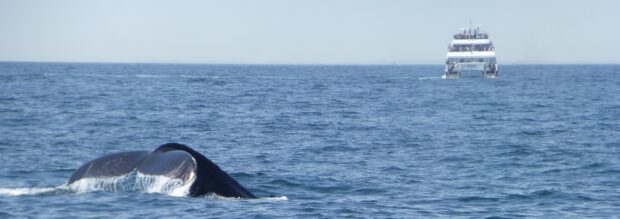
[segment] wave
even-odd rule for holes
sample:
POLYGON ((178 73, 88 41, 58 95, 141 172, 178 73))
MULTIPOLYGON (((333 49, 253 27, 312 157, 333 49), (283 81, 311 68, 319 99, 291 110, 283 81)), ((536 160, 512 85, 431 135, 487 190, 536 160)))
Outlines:
POLYGON ((470 202, 496 202, 500 200, 496 198, 477 196, 468 196, 466 197, 461 197, 457 199, 458 201, 467 203, 470 202))
POLYGON ((178 76, 181 76, 179 77, 186 78, 197 78, 214 79, 220 79, 220 76, 216 75, 187 75, 183 74, 178 76))
POLYGON ((137 74, 133 76, 136 76, 134 77, 143 78, 168 78, 173 76, 170 75, 164 75, 148 74, 137 74))
POLYGON ((521 200, 532 199, 530 200, 539 199, 564 200, 573 200, 582 202, 585 201, 596 201, 595 198, 585 194, 579 193, 575 193, 563 192, 558 190, 548 189, 543 189, 528 193, 520 194, 508 194, 505 199, 521 200))

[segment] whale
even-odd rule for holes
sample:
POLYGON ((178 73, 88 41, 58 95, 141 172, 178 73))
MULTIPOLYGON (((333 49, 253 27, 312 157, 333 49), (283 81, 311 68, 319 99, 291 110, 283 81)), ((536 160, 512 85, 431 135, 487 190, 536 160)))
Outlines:
POLYGON ((103 156, 90 161, 78 168, 69 178, 67 184, 71 185, 83 179, 113 177, 126 175, 135 172, 145 175, 154 176, 163 176, 171 178, 178 179, 191 184, 189 187, 188 195, 193 197, 214 194, 225 197, 234 198, 255 198, 257 197, 244 187, 204 155, 185 145, 176 143, 169 143, 160 146, 152 151, 131 151, 115 153, 103 156))

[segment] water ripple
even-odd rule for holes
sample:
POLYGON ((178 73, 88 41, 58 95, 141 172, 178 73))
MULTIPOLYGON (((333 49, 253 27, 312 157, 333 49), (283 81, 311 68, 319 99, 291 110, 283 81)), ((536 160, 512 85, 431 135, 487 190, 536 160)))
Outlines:
POLYGON ((403 66, 221 65, 45 63, 0 63, 0 217, 44 217, 48 215, 133 218, 140 217, 307 218, 521 218, 609 218, 617 215, 620 145, 619 127, 616 121, 620 113, 620 77, 599 77, 620 73, 618 65, 506 65, 499 77, 492 79, 473 77, 450 80, 441 80, 442 65, 403 66), (97 156, 118 151, 149 150, 166 142, 180 142, 193 146, 220 166, 251 191, 264 198, 256 200, 228 200, 215 197, 189 198, 134 190, 113 192, 95 191, 80 193, 57 189, 78 166, 97 156))

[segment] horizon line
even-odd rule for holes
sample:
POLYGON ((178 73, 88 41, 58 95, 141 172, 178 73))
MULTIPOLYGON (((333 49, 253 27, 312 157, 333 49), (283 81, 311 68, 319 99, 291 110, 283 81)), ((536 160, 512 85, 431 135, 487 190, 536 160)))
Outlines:
MULTIPOLYGON (((267 65, 282 66, 404 66, 427 65, 434 65, 443 66, 443 63, 366 63, 283 63, 254 63, 250 62, 246 63, 240 62, 171 62, 131 61, 44 61, 22 60, 0 60, 0 63, 40 63, 75 64, 151 64, 174 65, 248 65, 263 66, 267 65)), ((510 62, 512 63, 498 64, 499 65, 572 65, 620 65, 620 63, 572 63, 554 62, 546 63, 510 62)))

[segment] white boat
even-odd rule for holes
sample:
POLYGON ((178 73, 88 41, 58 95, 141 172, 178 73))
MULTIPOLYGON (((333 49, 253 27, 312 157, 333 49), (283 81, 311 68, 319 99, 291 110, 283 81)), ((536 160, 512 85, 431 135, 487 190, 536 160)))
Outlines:
POLYGON ((459 32, 453 35, 453 40, 449 45, 446 58, 444 78, 448 78, 461 77, 462 74, 470 72, 480 73, 485 77, 496 77, 498 72, 496 60, 495 49, 493 43, 489 38, 488 34, 479 30, 480 27, 472 28, 471 23, 469 28, 464 28, 459 32))

